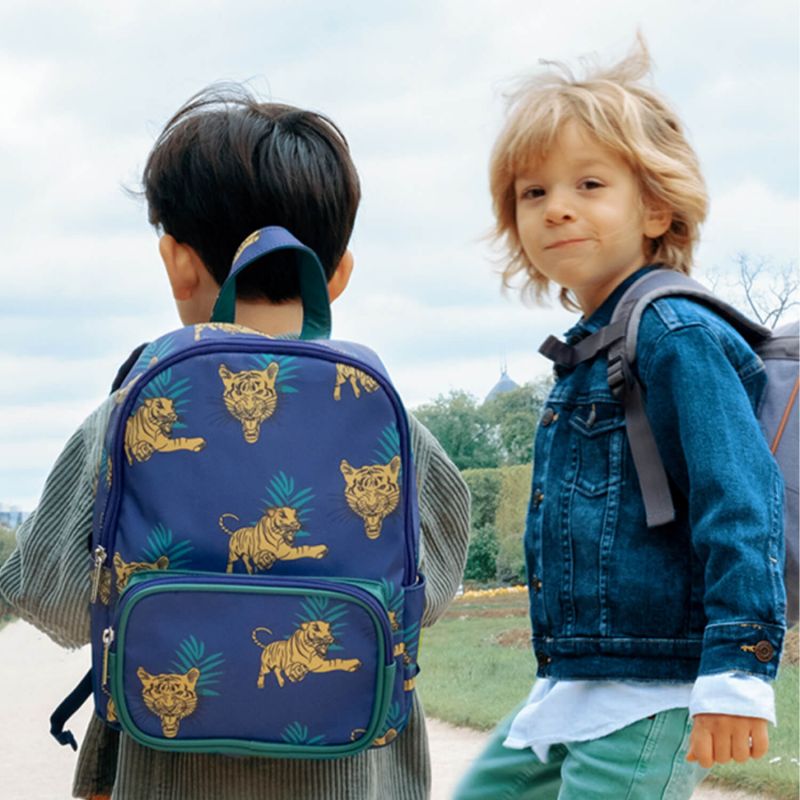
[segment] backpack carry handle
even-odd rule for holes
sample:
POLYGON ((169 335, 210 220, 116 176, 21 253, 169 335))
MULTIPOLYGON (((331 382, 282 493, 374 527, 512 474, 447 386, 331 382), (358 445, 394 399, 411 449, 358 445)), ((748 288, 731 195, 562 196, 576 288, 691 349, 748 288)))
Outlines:
POLYGON ((279 226, 269 226, 254 232, 246 238, 237 251, 229 274, 221 288, 212 312, 211 322, 233 323, 235 319, 236 279, 241 272, 255 262, 271 253, 289 249, 295 251, 300 283, 300 291, 303 308, 303 322, 300 339, 330 338, 331 328, 331 318, 327 282, 323 268, 316 254, 300 242, 287 230, 279 226))

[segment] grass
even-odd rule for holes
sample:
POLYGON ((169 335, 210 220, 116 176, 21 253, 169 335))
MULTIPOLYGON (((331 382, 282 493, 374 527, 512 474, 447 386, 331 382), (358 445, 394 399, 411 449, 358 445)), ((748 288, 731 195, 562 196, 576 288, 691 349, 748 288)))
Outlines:
MULTIPOLYGON (((482 730, 489 730, 526 697, 534 679, 535 667, 530 648, 527 595, 523 592, 499 593, 494 597, 467 595, 456 600, 445 615, 434 628, 424 630, 420 650, 421 672, 417 682, 427 715, 455 724, 482 730)), ((715 766, 710 780, 741 790, 766 793, 780 800, 796 800, 800 786, 798 779, 798 666, 784 664, 775 685, 779 727, 770 729, 770 751, 763 759, 742 765, 734 763, 715 766)))

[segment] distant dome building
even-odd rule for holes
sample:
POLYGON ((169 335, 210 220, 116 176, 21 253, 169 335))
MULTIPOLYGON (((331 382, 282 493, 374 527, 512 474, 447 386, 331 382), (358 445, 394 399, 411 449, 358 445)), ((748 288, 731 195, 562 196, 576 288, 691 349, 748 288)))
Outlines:
POLYGON ((519 388, 519 384, 509 377, 505 363, 501 368, 501 375, 499 380, 487 395, 484 402, 488 402, 503 394, 504 394, 519 388))

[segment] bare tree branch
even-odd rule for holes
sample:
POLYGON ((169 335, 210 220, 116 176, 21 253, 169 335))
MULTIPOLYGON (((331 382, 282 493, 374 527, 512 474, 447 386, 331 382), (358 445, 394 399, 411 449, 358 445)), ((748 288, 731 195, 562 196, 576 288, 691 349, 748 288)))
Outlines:
POLYGON ((768 260, 763 258, 755 259, 743 252, 737 255, 735 260, 738 266, 738 281, 743 292, 746 303, 755 318, 762 324, 773 329, 788 310, 800 304, 800 300, 795 299, 800 288, 800 278, 794 265, 786 264, 777 269, 771 266, 768 260))

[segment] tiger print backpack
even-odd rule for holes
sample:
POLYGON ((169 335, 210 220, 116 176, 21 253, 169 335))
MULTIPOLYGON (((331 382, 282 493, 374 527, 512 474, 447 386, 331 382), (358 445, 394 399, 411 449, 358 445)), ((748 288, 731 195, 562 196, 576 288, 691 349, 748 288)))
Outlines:
POLYGON ((83 694, 93 691, 96 714, 143 745, 162 750, 301 758, 334 758, 389 744, 405 726, 411 709, 425 582, 418 570, 418 515, 415 477, 406 412, 377 355, 361 345, 329 340, 330 315, 325 277, 316 256, 280 227, 256 231, 242 245, 216 303, 211 323, 185 327, 148 344, 118 390, 99 469, 92 539, 92 672, 52 717, 52 732, 63 744, 76 744, 63 725, 83 694), (234 325, 235 281, 241 271, 274 251, 292 250, 300 271, 304 318, 301 339, 275 339, 234 325))

